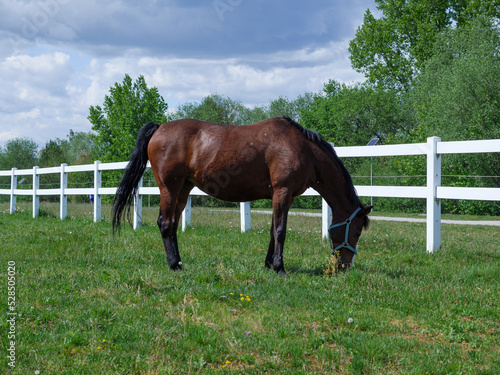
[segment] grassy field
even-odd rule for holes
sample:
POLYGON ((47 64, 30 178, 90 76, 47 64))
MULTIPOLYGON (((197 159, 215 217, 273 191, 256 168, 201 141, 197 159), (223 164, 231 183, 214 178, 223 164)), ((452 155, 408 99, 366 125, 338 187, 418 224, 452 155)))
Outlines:
POLYGON ((193 209, 192 228, 179 235, 184 272, 169 271, 155 220, 157 209, 145 210, 143 227, 136 231, 124 226, 120 237, 112 238, 108 210, 102 223, 93 223, 90 205, 69 206, 69 220, 59 221, 55 207, 42 206, 42 215, 34 221, 29 210, 11 215, 0 211, 0 281, 2 319, 0 373, 31 374, 402 374, 500 374, 500 231, 495 227, 442 225, 442 250, 432 255, 425 253, 425 224, 374 221, 361 238, 355 266, 349 272, 328 274, 330 255, 329 243, 321 240, 320 218, 290 216, 285 252, 285 267, 290 277, 281 278, 263 267, 267 249, 270 215, 252 215, 252 231, 242 234, 239 230, 239 213, 193 209), (16 368, 9 367, 8 262, 15 262, 16 312, 16 368))

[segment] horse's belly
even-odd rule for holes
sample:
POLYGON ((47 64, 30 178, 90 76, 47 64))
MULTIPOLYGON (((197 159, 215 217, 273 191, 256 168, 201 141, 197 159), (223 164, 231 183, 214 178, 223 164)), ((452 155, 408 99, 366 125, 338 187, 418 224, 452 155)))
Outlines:
MULTIPOLYGON (((215 198, 227 201, 236 202, 241 202, 252 201, 262 199, 272 199, 272 188, 269 178, 250 176, 242 176, 233 172, 237 171, 226 170, 209 175, 202 179, 193 181, 198 188, 207 194, 215 198)), ((240 173, 245 173, 241 171, 240 173)))

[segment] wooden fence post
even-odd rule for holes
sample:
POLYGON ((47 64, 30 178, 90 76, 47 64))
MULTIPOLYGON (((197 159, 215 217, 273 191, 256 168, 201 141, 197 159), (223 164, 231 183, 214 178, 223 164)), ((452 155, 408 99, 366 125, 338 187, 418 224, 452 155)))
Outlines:
POLYGON ((427 208, 426 210, 427 214, 426 226, 427 238, 427 252, 433 252, 439 249, 441 245, 441 208, 440 201, 437 197, 437 187, 441 185, 441 159, 439 154, 437 154, 437 145, 442 139, 438 137, 427 138, 428 149, 427 154, 427 208))
POLYGON ((10 204, 10 214, 11 214, 15 213, 16 209, 16 199, 15 190, 17 187, 17 177, 16 172, 17 168, 12 168, 11 173, 11 185, 10 204))
POLYGON ((37 193, 39 188, 40 177, 38 174, 38 166, 34 166, 33 169, 33 196, 32 200, 33 204, 33 218, 37 218, 39 215, 39 197, 37 193))
POLYGON ((98 169, 101 163, 100 161, 94 161, 94 192, 93 194, 94 198, 93 202, 94 206, 94 222, 97 222, 101 220, 101 213, 102 199, 100 193, 99 195, 99 190, 102 186, 102 171, 98 169))

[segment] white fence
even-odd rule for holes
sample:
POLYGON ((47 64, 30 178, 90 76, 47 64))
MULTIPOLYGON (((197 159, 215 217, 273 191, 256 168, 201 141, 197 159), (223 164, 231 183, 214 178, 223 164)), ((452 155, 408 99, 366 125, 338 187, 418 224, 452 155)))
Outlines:
MULTIPOLYGON (((500 201, 500 188, 441 187, 441 154, 488 153, 500 152, 500 139, 494 140, 443 142, 437 137, 431 137, 424 143, 393 145, 346 147, 335 147, 338 156, 343 158, 354 157, 421 155, 427 155, 427 185, 422 187, 409 186, 355 186, 360 196, 411 198, 422 198, 427 200, 427 251, 432 252, 440 248, 441 242, 441 199, 454 199, 500 201)), ((110 163, 102 163, 97 160, 94 164, 73 166, 62 165, 58 167, 48 168, 34 167, 30 169, 19 170, 15 168, 9 171, 0 171, 0 176, 11 176, 11 189, 0 189, 0 195, 10 195, 10 212, 14 213, 16 209, 16 195, 32 195, 34 219, 39 215, 39 196, 60 196, 60 218, 65 219, 67 215, 67 195, 94 195, 94 222, 101 220, 101 203, 103 195, 114 195, 117 188, 102 187, 102 172, 108 170, 117 170, 124 169, 128 162, 110 163), (92 171, 94 175, 94 186, 90 188, 68 188, 68 173, 92 171), (60 174, 60 189, 40 189, 40 178, 42 174, 60 174), (32 176, 33 182, 33 189, 18 189, 18 176, 32 176)), ((142 196, 147 195, 159 195, 159 187, 143 187, 141 180, 138 194, 135 201, 133 227, 137 228, 141 225, 142 207, 142 196)), ((251 229, 250 202, 241 203, 241 232, 251 229)), ((331 221, 331 210, 323 199, 322 222, 322 232, 325 239, 328 235, 327 231, 331 221)), ((182 215, 182 230, 191 224, 191 197, 182 215)), ((207 195, 196 187, 190 195, 207 195)), ((312 189, 308 189, 303 195, 319 195, 312 189)))

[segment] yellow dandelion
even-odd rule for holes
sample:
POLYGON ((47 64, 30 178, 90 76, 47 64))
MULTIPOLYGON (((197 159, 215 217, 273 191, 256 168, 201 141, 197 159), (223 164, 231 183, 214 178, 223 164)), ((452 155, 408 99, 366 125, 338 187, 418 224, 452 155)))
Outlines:
POLYGON ((231 291, 230 295, 234 295, 231 291))
POLYGON ((243 294, 240 294, 240 297, 243 297, 243 294))
POLYGON ((105 340, 104 338, 102 341, 103 343, 107 341, 105 340))
POLYGON ((97 350, 100 350, 101 349, 100 345, 98 348, 97 346, 97 350))
POLYGON ((243 296, 239 298, 241 299, 239 300, 244 301, 245 298, 243 296))
POLYGON ((249 296, 246 296, 246 300, 248 301, 252 301, 251 300, 249 296))
POLYGON ((226 361, 225 363, 226 365, 232 363, 230 361, 226 361))

